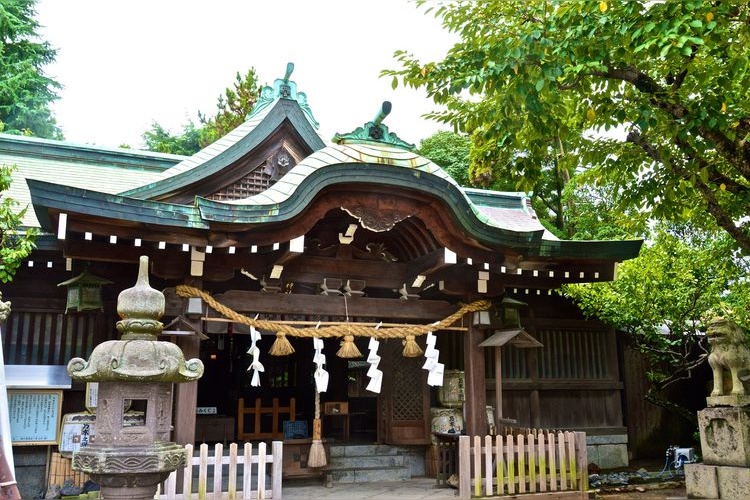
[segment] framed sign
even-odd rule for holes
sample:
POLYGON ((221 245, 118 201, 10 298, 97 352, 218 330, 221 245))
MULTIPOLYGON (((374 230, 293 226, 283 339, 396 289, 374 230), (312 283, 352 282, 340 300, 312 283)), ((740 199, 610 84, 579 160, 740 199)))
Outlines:
POLYGON ((86 384, 85 401, 85 406, 88 411, 92 413, 95 411, 97 405, 98 395, 98 382, 89 382, 86 384))
MULTIPOLYGON (((95 413, 97 405, 98 397, 98 382, 89 382, 86 384, 85 401, 85 407, 91 414, 95 413)), ((129 411, 132 405, 132 401, 129 399, 124 399, 124 412, 129 411)))
POLYGON ((62 419, 62 423, 60 435, 59 451, 64 454, 69 454, 89 445, 90 441, 94 434, 95 415, 86 412, 65 414, 62 419))
POLYGON ((36 445, 57 444, 61 418, 61 411, 63 394, 63 390, 8 390, 8 399, 11 440, 13 445, 36 445))

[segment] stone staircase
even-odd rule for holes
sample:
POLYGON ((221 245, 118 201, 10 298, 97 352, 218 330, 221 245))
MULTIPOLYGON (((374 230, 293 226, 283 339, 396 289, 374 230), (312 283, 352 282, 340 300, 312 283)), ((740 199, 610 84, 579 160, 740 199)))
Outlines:
POLYGON ((393 446, 387 445, 332 445, 330 447, 329 465, 327 473, 330 479, 334 483, 396 482, 409 480, 413 476, 424 476, 424 447, 393 446))

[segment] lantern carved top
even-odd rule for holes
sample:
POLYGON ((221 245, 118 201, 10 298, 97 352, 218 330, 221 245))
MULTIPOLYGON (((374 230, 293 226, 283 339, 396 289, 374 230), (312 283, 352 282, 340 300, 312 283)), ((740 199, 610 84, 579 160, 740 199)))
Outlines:
POLYGON ((148 257, 141 256, 138 279, 135 286, 120 293, 117 308, 122 320, 117 323, 117 328, 122 334, 121 340, 106 341, 96 346, 88 361, 81 358, 73 358, 68 362, 67 371, 73 379, 84 382, 113 381, 144 382, 187 382, 197 380, 202 376, 204 369, 202 362, 198 359, 185 360, 183 353, 177 345, 170 342, 156 340, 156 336, 161 332, 163 325, 159 320, 164 311, 165 299, 162 293, 150 287, 148 279, 148 257))
POLYGON ((129 339, 143 338, 149 340, 155 340, 157 335, 162 331, 163 325, 159 320, 164 313, 165 307, 165 298, 163 293, 150 287, 148 272, 148 256, 141 256, 137 281, 134 286, 121 292, 118 297, 117 311, 122 320, 117 323, 117 328, 122 334, 122 340, 129 339))

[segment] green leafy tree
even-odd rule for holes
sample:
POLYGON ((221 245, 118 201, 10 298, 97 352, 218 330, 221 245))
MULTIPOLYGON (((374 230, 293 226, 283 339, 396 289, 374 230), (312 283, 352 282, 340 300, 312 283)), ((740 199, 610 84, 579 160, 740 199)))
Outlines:
POLYGON ((542 206, 538 203, 533 204, 542 223, 549 220, 545 225, 554 233, 566 239, 585 240, 608 240, 642 238, 648 237, 648 220, 636 212, 621 212, 614 207, 616 196, 611 185, 594 186, 580 182, 577 176, 566 184, 561 193, 554 192, 557 202, 554 207, 560 211, 544 213, 546 206, 542 206), (555 217, 554 222, 558 222, 559 214, 563 214, 563 220, 556 225, 551 224, 553 214, 555 217))
POLYGON ((657 219, 702 221, 725 230, 747 256, 750 252, 750 103, 750 5, 740 0, 713 2, 690 0, 638 1, 520 0, 460 0, 437 3, 417 0, 442 19, 444 26, 462 38, 441 61, 423 62, 403 50, 395 54, 402 68, 382 72, 393 77, 393 83, 421 88, 446 109, 430 116, 472 135, 471 179, 491 181, 498 170, 520 174, 530 187, 544 176, 545 159, 554 155, 566 170, 583 169, 586 182, 611 185, 619 211, 638 209, 657 219))
MULTIPOLYGON (((532 204, 544 225, 551 231, 559 236, 570 239, 606 239, 624 235, 622 220, 607 226, 612 232, 594 226, 617 218, 605 212, 611 209, 611 203, 602 203, 603 198, 595 199, 605 189, 599 188, 581 187, 571 181, 575 172, 559 162, 554 153, 541 160, 541 174, 534 185, 529 185, 521 175, 510 176, 514 173, 498 169, 492 170, 492 178, 480 180, 471 178, 470 171, 472 144, 471 140, 467 135, 444 131, 440 131, 421 141, 417 152, 443 168, 455 180, 461 185, 467 187, 479 187, 499 191, 514 191, 530 189, 532 204), (578 218, 578 224, 571 223, 578 218), (586 230, 581 229, 586 224, 586 230)), ((524 153, 520 151, 512 161, 522 163, 533 161, 524 153)))
POLYGON ((153 122, 151 128, 143 134, 144 145, 147 150, 173 154, 192 155, 230 132, 245 121, 255 105, 258 96, 259 86, 255 69, 251 68, 243 77, 238 71, 232 88, 228 88, 217 98, 217 113, 210 118, 198 111, 199 128, 190 120, 184 125, 181 133, 174 135, 157 122, 153 122))
POLYGON ((188 121, 183 127, 182 133, 178 135, 171 133, 165 129, 157 122, 153 122, 150 130, 146 131, 143 135, 144 144, 147 150, 165 153, 190 156, 200 150, 200 131, 197 129, 192 121, 188 121))
POLYGON ((43 67, 53 61, 57 52, 46 42, 40 41, 37 31, 39 26, 34 17, 36 0, 0 0, 0 81, 0 130, 6 133, 29 135, 45 138, 61 139, 62 135, 49 108, 50 104, 58 98, 55 91, 61 87, 57 82, 44 74, 43 67))
POLYGON ((217 114, 209 118, 199 113, 199 120, 202 125, 200 133, 201 146, 204 147, 214 142, 230 132, 245 121, 255 105, 259 94, 260 86, 256 72, 254 68, 250 68, 244 77, 237 71, 233 88, 227 88, 224 93, 217 98, 217 114))
POLYGON ((28 208, 18 209, 18 202, 4 194, 10 186, 14 167, 4 165, 0 165, 0 282, 5 283, 11 281, 23 260, 28 257, 35 247, 34 240, 38 231, 33 228, 22 229, 22 220, 28 208))
POLYGON ((469 161, 470 139, 468 136, 445 131, 440 131, 422 140, 417 151, 420 155, 429 159, 442 168, 457 182, 462 186, 471 186, 468 175, 469 169, 469 161))
POLYGON ((705 337, 700 332, 704 330, 706 321, 717 315, 730 313, 747 327, 750 308, 749 261, 734 253, 735 244, 726 234, 715 231, 711 233, 682 225, 661 225, 655 229, 653 240, 643 248, 639 257, 622 263, 618 268, 618 279, 612 282, 569 285, 563 287, 563 293, 574 301, 587 315, 596 317, 625 332, 632 345, 642 353, 649 362, 650 370, 646 375, 651 383, 646 395, 648 401, 673 411, 691 422, 695 422, 695 413, 674 403, 665 396, 665 390, 679 381, 689 379, 696 368, 704 362, 707 356, 705 337))

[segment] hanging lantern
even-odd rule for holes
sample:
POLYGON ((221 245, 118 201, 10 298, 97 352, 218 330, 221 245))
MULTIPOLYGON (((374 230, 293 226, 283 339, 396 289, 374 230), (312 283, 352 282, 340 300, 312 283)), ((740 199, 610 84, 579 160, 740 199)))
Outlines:
POLYGON ((520 313, 520 307, 529 305, 521 301, 516 300, 505 295, 500 304, 501 308, 501 314, 502 326, 505 328, 521 328, 520 313))
POLYGON ((103 301, 101 291, 103 286, 113 282, 89 273, 87 269, 77 276, 58 284, 57 286, 66 286, 67 290, 66 315, 69 311, 76 312, 95 310, 103 311, 103 301))

